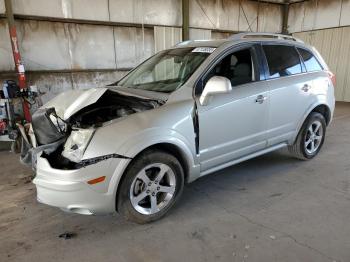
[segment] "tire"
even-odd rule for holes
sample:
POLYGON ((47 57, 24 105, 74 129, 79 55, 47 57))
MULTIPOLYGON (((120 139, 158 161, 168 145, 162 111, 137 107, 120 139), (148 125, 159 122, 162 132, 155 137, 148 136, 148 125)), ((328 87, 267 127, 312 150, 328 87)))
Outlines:
POLYGON ((326 129, 326 122, 324 116, 321 114, 316 112, 312 112, 308 117, 303 124, 293 145, 289 146, 288 147, 289 152, 295 157, 302 160, 309 160, 313 158, 318 154, 322 147, 325 139, 326 129))
POLYGON ((133 160, 127 169, 119 187, 118 193, 117 204, 118 212, 128 220, 141 224, 148 223, 159 219, 163 217, 179 199, 182 193, 184 185, 184 171, 178 159, 172 155, 162 151, 156 150, 148 150, 143 153, 133 160), (159 181, 157 179, 161 177, 159 181))

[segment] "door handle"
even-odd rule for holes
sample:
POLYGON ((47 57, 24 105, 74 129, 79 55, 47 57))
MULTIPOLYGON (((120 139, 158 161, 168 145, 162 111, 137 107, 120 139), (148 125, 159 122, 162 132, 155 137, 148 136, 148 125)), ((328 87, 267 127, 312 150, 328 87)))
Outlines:
POLYGON ((309 84, 305 84, 301 89, 305 92, 308 92, 311 87, 309 84))
POLYGON ((261 104, 267 99, 267 97, 263 95, 259 95, 256 99, 255 102, 261 104))

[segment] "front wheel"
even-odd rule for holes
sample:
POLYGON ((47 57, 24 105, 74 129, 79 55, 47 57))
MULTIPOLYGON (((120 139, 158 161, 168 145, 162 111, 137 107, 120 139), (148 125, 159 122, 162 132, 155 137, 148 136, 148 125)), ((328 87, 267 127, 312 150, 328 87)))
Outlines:
POLYGON ((313 111, 305 121, 300 131, 294 144, 288 147, 291 154, 297 158, 304 160, 308 160, 313 158, 318 154, 322 147, 324 142, 326 131, 326 122, 324 116, 321 114, 313 111))
POLYGON ((124 176, 120 186, 117 205, 120 213, 129 220, 142 224, 157 220, 164 216, 180 197, 184 186, 184 174, 182 166, 176 158, 168 153, 160 151, 146 151, 139 156, 131 163, 124 176))

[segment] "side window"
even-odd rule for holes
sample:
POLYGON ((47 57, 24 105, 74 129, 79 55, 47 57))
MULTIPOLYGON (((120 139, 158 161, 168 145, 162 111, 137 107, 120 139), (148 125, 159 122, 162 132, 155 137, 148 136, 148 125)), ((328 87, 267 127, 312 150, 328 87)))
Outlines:
POLYGON ((302 72, 302 67, 299 54, 295 48, 291 46, 275 45, 264 45, 263 47, 266 57, 269 69, 270 74, 270 78, 275 78, 292 75, 298 74, 302 72))
POLYGON ((308 72, 315 71, 320 71, 324 69, 322 67, 314 55, 310 52, 304 49, 300 48, 298 48, 298 50, 304 62, 306 69, 308 72))
POLYGON ((226 56, 219 61, 215 66, 206 76, 204 80, 204 86, 211 77, 216 76, 222 76, 227 78, 231 81, 232 87, 233 87, 255 81, 255 72, 253 58, 250 49, 244 49, 239 51, 232 53, 226 56))

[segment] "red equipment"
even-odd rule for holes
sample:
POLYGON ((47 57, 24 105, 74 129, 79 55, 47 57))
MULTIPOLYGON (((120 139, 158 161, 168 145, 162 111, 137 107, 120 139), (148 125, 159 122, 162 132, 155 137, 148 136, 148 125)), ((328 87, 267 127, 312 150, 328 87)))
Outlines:
MULTIPOLYGON (((25 71, 24 66, 21 61, 21 57, 20 52, 18 46, 16 27, 14 25, 9 27, 9 31, 10 35, 13 54, 14 60, 19 81, 19 86, 21 90, 25 90, 26 88, 26 84, 25 71)), ((31 117, 29 107, 27 101, 23 100, 23 110, 25 119, 27 122, 31 122, 31 117)))

